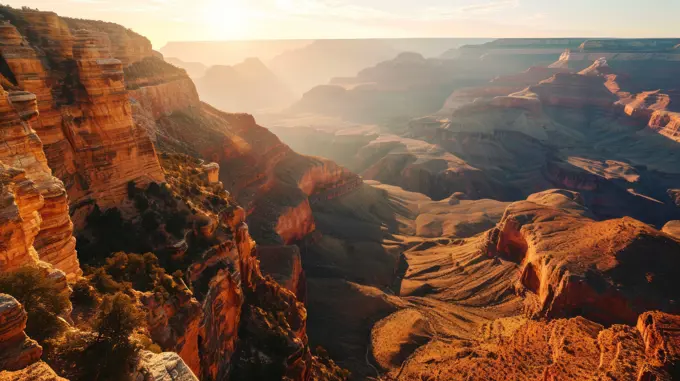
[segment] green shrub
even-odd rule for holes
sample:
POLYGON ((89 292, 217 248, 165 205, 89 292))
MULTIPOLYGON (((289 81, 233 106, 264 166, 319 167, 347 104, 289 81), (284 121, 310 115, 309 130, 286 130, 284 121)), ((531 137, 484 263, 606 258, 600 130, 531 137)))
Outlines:
POLYGON ((100 308, 100 312, 97 317, 94 326, 98 334, 102 337, 112 341, 114 345, 119 345, 129 341, 129 337, 135 329, 139 328, 144 323, 144 315, 138 310, 133 301, 129 296, 122 293, 116 293, 115 295, 104 297, 100 308))
POLYGON ((71 300, 73 304, 90 308, 95 306, 98 302, 98 296, 96 290, 89 284, 88 280, 84 278, 80 278, 72 287, 71 300))
POLYGON ((100 311, 95 320, 95 333, 84 333, 77 331, 70 331, 61 339, 48 342, 46 358, 48 363, 61 375, 73 381, 116 381, 129 379, 133 360, 140 348, 139 344, 130 339, 130 335, 143 324, 144 315, 139 312, 131 298, 123 293, 119 293, 104 297, 100 311))

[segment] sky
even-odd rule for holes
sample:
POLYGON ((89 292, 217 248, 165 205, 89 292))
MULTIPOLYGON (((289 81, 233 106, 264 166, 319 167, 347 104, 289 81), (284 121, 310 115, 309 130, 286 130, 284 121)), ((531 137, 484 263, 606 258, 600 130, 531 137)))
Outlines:
POLYGON ((677 16, 680 12, 680 0, 396 0, 46 0, 12 1, 4 0, 12 7, 24 6, 54 11, 63 16, 102 20, 119 23, 149 38, 156 50, 170 41, 194 41, 266 39, 373 38, 398 37, 482 37, 489 38, 514 37, 680 37, 680 26, 677 22, 677 16))

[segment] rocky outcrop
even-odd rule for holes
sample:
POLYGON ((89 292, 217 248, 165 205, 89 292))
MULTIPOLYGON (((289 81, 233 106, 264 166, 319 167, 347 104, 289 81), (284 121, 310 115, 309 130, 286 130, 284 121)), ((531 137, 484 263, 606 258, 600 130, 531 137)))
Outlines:
POLYGON ((58 376, 46 363, 40 361, 18 371, 0 371, 0 379, 10 381, 69 381, 64 378, 58 376))
POLYGON ((36 265, 39 260, 37 252, 33 245, 36 237, 39 232, 42 220, 38 211, 44 206, 44 200, 33 182, 26 178, 25 172, 8 167, 0 163, 0 195, 2 204, 0 204, 0 226, 3 244, 0 248, 0 263, 2 271, 10 271, 28 265, 36 265))
POLYGON ((138 356, 138 361, 131 377, 135 381, 199 381, 192 371, 176 353, 167 352, 157 354, 147 351, 141 351, 138 356))
POLYGON ((520 91, 530 86, 550 78, 557 73, 566 72, 571 70, 567 68, 555 68, 534 66, 520 73, 501 76, 493 79, 486 84, 478 87, 465 88, 454 91, 445 102, 443 107, 437 114, 443 116, 450 116, 450 114, 459 108, 479 100, 489 100, 498 97, 503 97, 520 91))
POLYGON ((680 239, 680 221, 675 220, 677 221, 670 221, 666 224, 664 226, 662 229, 663 232, 672 236, 678 239, 680 239))
POLYGON ((645 352, 650 360, 650 367, 641 371, 638 379, 643 380, 654 379, 653 376, 663 380, 659 375, 667 376, 669 380, 680 376, 680 338, 677 333, 680 328, 680 315, 672 315, 656 311, 654 312, 647 312, 639 316, 637 324, 637 328, 641 335, 645 346, 645 352))
POLYGON ((310 204, 308 200, 305 200, 297 206, 284 209, 277 221, 275 231, 282 239, 284 243, 291 244, 300 240, 315 230, 315 223, 310 204))
POLYGON ((219 173, 220 169, 219 164, 215 163, 207 163, 202 166, 202 168, 206 174, 209 183, 213 184, 214 183, 218 183, 219 181, 219 173))
POLYGON ((680 113, 663 111, 654 111, 649 120, 648 125, 650 129, 675 141, 680 142, 680 113))
POLYGON ((130 65, 146 58, 154 56, 154 52, 151 43, 148 39, 121 25, 108 22, 62 17, 61 18, 71 30, 78 30, 83 29, 104 34, 108 37, 109 43, 107 47, 113 56, 120 60, 124 66, 130 65))
POLYGON ((436 341, 423 347, 403 365, 399 379, 412 380, 437 376, 443 379, 454 379, 462 375, 469 380, 563 380, 602 379, 635 380, 672 380, 676 376, 654 366, 654 356, 646 353, 644 340, 634 326, 616 325, 607 328, 581 317, 570 319, 561 319, 548 322, 542 321, 528 321, 511 330, 506 336, 483 339, 481 344, 467 344, 456 341, 449 343, 436 341))
POLYGON ((42 354, 42 347, 35 341, 29 338, 24 332, 27 320, 27 315, 21 304, 11 296, 6 294, 0 294, 0 371, 5 370, 14 371, 22 369, 39 360, 42 354))
POLYGON ((678 277, 674 270, 679 259, 673 253, 678 251, 680 243, 645 224, 630 218, 597 222, 584 216, 585 210, 576 198, 571 197, 569 203, 574 207, 556 207, 555 202, 570 195, 563 195, 556 197, 534 197, 529 200, 510 205, 496 230, 491 233, 494 238, 496 255, 520 264, 520 277, 517 288, 526 295, 527 310, 535 316, 558 317, 581 316, 604 324, 621 323, 634 324, 640 312, 653 309, 676 310, 669 301, 677 285, 673 282, 678 277))

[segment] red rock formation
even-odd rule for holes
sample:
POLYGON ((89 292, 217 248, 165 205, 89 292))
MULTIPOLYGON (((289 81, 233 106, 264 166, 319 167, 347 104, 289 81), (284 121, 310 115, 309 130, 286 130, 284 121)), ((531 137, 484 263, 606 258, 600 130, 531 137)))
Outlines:
POLYGON ((124 198, 126 184, 133 180, 140 184, 164 180, 152 144, 144 130, 135 126, 123 79, 122 63, 110 56, 109 49, 111 45, 109 34, 99 30, 71 32, 65 22, 51 12, 15 11, 15 16, 24 21, 37 38, 29 43, 22 38, 13 26, 6 24, 0 28, 0 36, 4 43, 0 52, 8 64, 10 73, 3 73, 14 79, 16 87, 36 93, 40 115, 35 128, 43 141, 50 168, 56 168, 55 175, 64 181, 73 205, 93 199, 103 208, 115 205, 124 198), (56 65, 47 74, 39 58, 43 54, 56 65))
POLYGON ((680 113, 663 111, 654 111, 650 117, 648 125, 650 129, 659 133, 673 140, 680 142, 680 113))
POLYGON ((280 215, 277 222, 275 230, 278 235, 282 238, 284 243, 291 244, 300 240, 315 230, 315 222, 312 214, 312 210, 308 200, 305 200, 295 207, 286 208, 280 215))
MULTIPOLYGON (((3 43, 0 47, 0 53, 8 65, 10 72, 2 75, 10 75, 15 79, 17 87, 35 94, 39 112, 38 120, 33 125, 45 147, 45 152, 50 166, 53 170, 55 176, 63 180, 68 188, 73 187, 76 181, 77 171, 75 160, 75 154, 61 127, 62 123, 62 116, 59 110, 54 106, 55 102, 50 85, 50 76, 46 71, 36 51, 24 38, 13 25, 5 22, 0 25, 0 37, 3 43)), ((72 50, 68 50, 69 57, 72 57, 72 50)), ((71 41, 68 46, 73 46, 71 41)))
POLYGON ((645 345, 645 352, 651 360, 650 364, 655 370, 645 370, 639 373, 639 380, 655 379, 650 377, 651 374, 656 373, 666 374, 672 378, 680 376, 680 336, 677 334, 680 329, 680 315, 672 315, 656 311, 658 312, 647 312, 639 316, 637 327, 641 335, 645 345))
POLYGON ((13 371, 22 369, 39 360, 42 354, 42 347, 35 341, 27 337, 23 330, 26 328, 27 316, 25 311, 20 303, 10 295, 0 294, 0 371, 5 370, 13 371))
POLYGON ((27 30, 35 35, 41 49, 50 57, 54 59, 58 62, 62 62, 73 57, 72 46, 73 48, 73 39, 66 23, 54 12, 48 12, 29 10, 20 12, 21 16, 28 22, 27 30))
POLYGON ((75 239, 72 235, 73 227, 69 214, 67 194, 62 182, 52 176, 40 140, 30 125, 35 122, 38 111, 36 105, 36 96, 30 93, 17 91, 8 93, 0 89, 0 127, 5 138, 3 146, 0 150, 0 162, 25 170, 27 178, 33 181, 41 195, 44 202, 39 211, 41 219, 40 231, 33 244, 38 252, 40 259, 49 263, 63 271, 72 279, 82 274, 75 250, 75 239))
POLYGON ((99 32, 108 36, 109 42, 107 48, 115 58, 119 59, 125 67, 146 58, 154 56, 154 52, 151 43, 146 37, 142 36, 123 26, 113 23, 98 21, 68 18, 63 16, 61 19, 66 23, 71 30, 85 29, 94 32, 99 32))
POLYGON ((129 92, 129 97, 140 103, 143 109, 148 110, 155 119, 170 115, 176 111, 185 111, 191 108, 199 107, 200 102, 193 82, 188 77, 150 85, 141 86, 129 92))
POLYGON ((570 319, 561 319, 548 322, 530 321, 510 330, 507 336, 481 339, 481 343, 451 342, 435 341, 423 347, 407 360, 400 373, 400 379, 406 380, 435 379, 455 379, 462 377, 467 380, 543 380, 547 381, 596 379, 611 380, 648 380, 669 381, 674 379, 668 373, 653 367, 654 359, 645 353, 645 345, 638 331, 632 326, 617 325, 607 328, 581 317, 570 319))
POLYGON ((535 197, 527 201, 515 203, 509 206, 497 229, 498 233, 496 251, 500 256, 519 263, 521 268, 518 290, 526 294, 528 312, 538 316, 559 317, 580 315, 601 323, 624 323, 633 324, 641 311, 657 308, 675 309, 668 301, 676 289, 674 269, 679 258, 673 254, 678 250, 680 243, 644 224, 630 218, 597 222, 585 217, 582 206, 572 209, 556 208, 554 199, 535 197))
POLYGON ((235 353, 241 314, 241 308, 243 301, 243 297, 239 282, 234 274, 220 270, 214 278, 210 281, 209 290, 203 305, 203 313, 202 330, 200 335, 199 352, 201 368, 203 379, 212 380, 220 380, 227 377, 230 367, 230 361, 225 361, 235 353))
POLYGON ((520 73, 507 75, 495 78, 485 85, 477 87, 465 88, 454 91, 446 101, 442 109, 437 114, 449 116, 454 111, 463 106, 479 100, 488 100, 509 95, 520 91, 539 82, 550 78, 557 73, 570 72, 569 68, 555 68, 534 66, 520 73))
POLYGON ((25 172, 8 167, 0 163, 0 226, 3 244, 0 248, 0 271, 10 271, 26 265, 36 265, 39 260, 37 252, 33 245, 35 238, 40 230, 41 218, 38 211, 44 206, 44 200, 33 182, 26 178, 25 172))
MULTIPOLYGON (((142 186, 152 181, 162 182, 164 177, 151 142, 145 132, 133 124, 130 104, 126 94, 121 61, 110 57, 104 46, 98 44, 99 40, 96 34, 84 31, 78 31, 74 47, 74 57, 77 63, 80 80, 85 92, 76 98, 79 108, 73 116, 73 122, 66 125, 71 144, 76 150, 86 186, 86 194, 103 207, 107 207, 118 204, 125 198, 127 182, 133 181, 142 186)), ((75 202, 80 201, 86 195, 75 196, 75 202)))
POLYGON ((220 168, 218 163, 214 163, 203 164, 202 168, 206 174, 209 183, 213 184, 219 182, 219 172, 220 168))

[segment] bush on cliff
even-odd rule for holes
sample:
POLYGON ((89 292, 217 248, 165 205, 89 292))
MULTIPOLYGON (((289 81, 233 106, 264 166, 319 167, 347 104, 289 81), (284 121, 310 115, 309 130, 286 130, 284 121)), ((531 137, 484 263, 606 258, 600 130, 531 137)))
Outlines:
POLYGON ((128 379, 136 355, 140 348, 139 344, 129 339, 133 332, 143 325, 145 316, 140 313, 130 297, 122 293, 105 296, 93 325, 95 329, 94 332, 70 331, 60 338, 48 342, 46 357, 49 364, 62 376, 72 381, 115 381, 128 379))
POLYGON ((13 272, 0 274, 0 293, 5 293, 13 296, 22 304, 26 311, 28 316, 26 331, 30 337, 40 341, 44 340, 56 334, 62 326, 59 316, 69 309, 69 297, 64 291, 63 286, 53 279, 47 277, 39 267, 24 267, 13 272))

